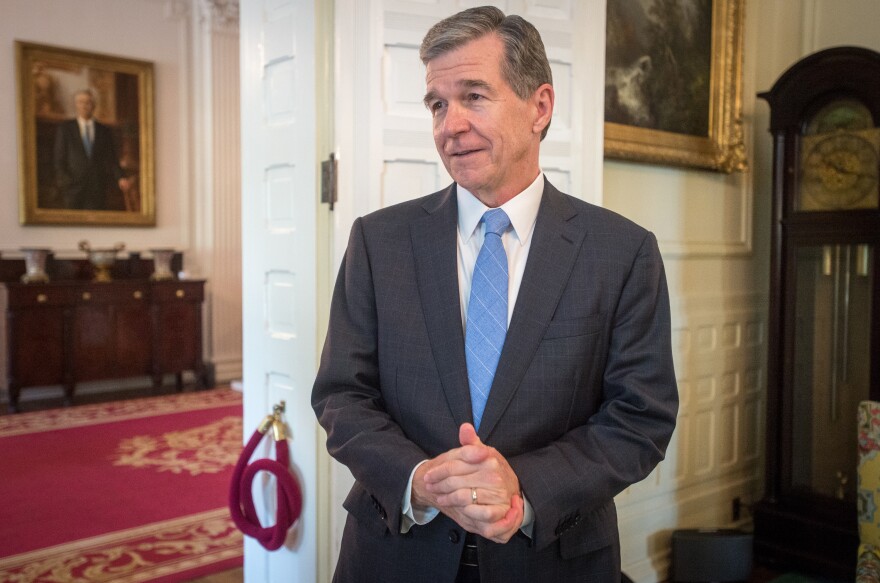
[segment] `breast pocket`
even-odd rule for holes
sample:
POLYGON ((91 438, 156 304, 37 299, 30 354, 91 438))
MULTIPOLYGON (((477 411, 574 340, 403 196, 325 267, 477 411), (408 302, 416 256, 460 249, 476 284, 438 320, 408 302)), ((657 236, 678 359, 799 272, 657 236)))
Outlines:
POLYGON ((543 337, 544 341, 556 339, 596 334, 602 329, 605 323, 605 317, 604 313, 597 313, 589 316, 551 321, 548 326, 543 337))

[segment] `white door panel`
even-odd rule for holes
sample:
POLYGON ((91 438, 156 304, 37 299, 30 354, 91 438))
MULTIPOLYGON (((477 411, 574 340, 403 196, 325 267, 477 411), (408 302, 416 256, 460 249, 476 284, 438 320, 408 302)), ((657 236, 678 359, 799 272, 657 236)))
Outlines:
MULTIPOLYGON (((317 428, 309 402, 316 361, 316 232, 315 73, 314 0, 250 0, 241 3, 242 187, 244 386, 245 441, 276 402, 286 402, 285 418, 292 433, 289 442, 292 463, 303 490, 303 514, 282 548, 271 553, 246 537, 245 558, 245 580, 257 583, 317 581, 317 428)), ((275 523, 275 481, 261 474, 255 482, 255 498, 263 526, 275 523)), ((266 442, 258 455, 274 455, 266 442)))

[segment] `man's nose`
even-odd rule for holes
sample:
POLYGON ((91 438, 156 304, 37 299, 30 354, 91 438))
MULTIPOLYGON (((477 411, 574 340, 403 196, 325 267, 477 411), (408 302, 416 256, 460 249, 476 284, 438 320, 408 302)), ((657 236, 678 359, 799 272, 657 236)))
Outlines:
POLYGON ((447 135, 456 135, 465 132, 470 128, 469 113, 468 109, 457 103, 449 103, 444 117, 443 128, 443 133, 447 135))

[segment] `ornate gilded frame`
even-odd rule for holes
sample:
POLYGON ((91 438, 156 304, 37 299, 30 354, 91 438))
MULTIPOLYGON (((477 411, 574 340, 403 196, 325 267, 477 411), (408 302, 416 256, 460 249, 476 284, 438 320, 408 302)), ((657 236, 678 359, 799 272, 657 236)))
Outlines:
POLYGON ((745 170, 747 166, 744 142, 742 112, 742 70, 743 52, 744 0, 712 0, 711 63, 708 132, 704 137, 608 122, 604 124, 604 141, 605 157, 669 165, 704 168, 727 173, 745 170))
POLYGON ((19 212, 21 225, 88 225, 155 226, 154 143, 154 65, 150 62, 20 41, 16 41, 18 127, 19 131, 19 212), (127 189, 107 187, 100 207, 95 209, 73 208, 55 178, 55 136, 60 135, 59 126, 74 117, 72 104, 74 94, 81 89, 89 89, 98 99, 94 118, 112 131, 121 174, 129 179, 127 189))

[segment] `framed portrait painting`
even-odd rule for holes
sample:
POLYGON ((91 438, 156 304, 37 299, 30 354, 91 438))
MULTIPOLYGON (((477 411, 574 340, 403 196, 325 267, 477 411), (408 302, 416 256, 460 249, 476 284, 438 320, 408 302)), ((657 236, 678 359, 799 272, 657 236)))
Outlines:
POLYGON ((153 155, 153 63, 26 42, 16 41, 18 93, 20 222, 26 225, 114 225, 155 226, 154 160, 153 155))
POLYGON ((731 172, 745 170, 746 160, 742 123, 742 61, 744 0, 607 0, 605 108, 605 157, 731 172))

